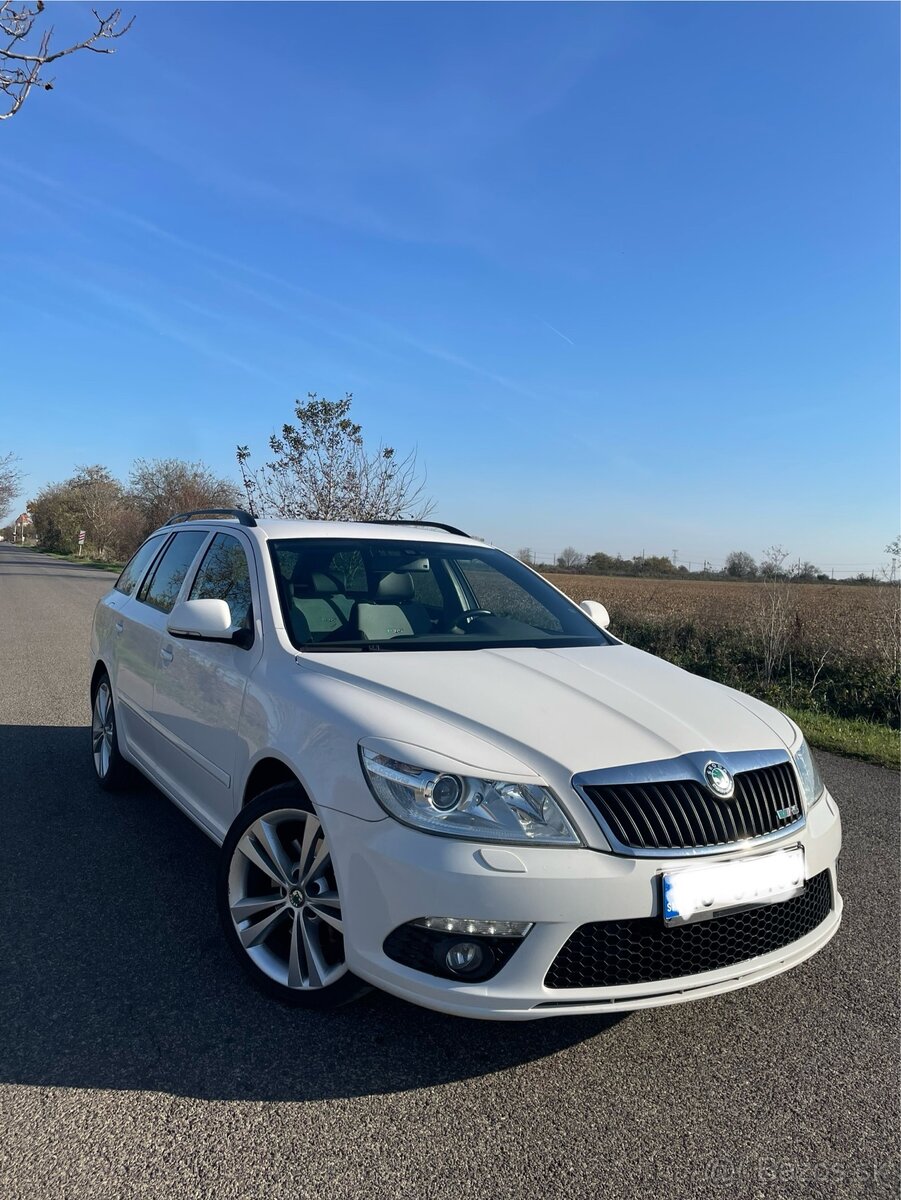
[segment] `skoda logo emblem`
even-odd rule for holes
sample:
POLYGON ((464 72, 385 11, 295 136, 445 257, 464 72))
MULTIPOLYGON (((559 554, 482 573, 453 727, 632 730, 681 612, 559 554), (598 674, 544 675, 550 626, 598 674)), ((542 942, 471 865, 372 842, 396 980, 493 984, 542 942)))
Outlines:
POLYGON ((705 781, 710 791, 720 798, 726 799, 731 798, 734 792, 734 782, 732 776, 726 767, 717 762, 708 762, 704 771, 705 781))

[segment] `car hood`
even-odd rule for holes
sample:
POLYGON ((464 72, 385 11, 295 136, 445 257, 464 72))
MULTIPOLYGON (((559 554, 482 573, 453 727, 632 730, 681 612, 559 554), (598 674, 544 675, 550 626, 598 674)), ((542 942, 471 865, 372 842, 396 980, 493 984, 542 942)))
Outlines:
MULTIPOLYGON (((726 753, 739 750, 786 749, 795 735, 789 720, 767 705, 624 644, 565 649, 507 648, 444 652, 416 651, 305 655, 303 665, 409 708, 406 741, 454 755, 453 732, 429 726, 451 724, 465 742, 464 760, 492 770, 491 746, 503 751, 540 772, 547 761, 574 773, 631 763, 655 761, 698 751, 726 753)), ((380 735, 378 707, 366 705, 368 734, 380 735)))

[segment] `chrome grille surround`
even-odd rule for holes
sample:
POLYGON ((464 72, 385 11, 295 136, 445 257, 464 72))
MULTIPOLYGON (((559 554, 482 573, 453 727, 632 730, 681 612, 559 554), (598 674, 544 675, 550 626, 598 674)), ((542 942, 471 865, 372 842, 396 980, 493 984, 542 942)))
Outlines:
POLYGON ((787 750, 742 751, 725 754, 714 750, 691 753, 671 759, 627 765, 577 774, 571 781, 603 831, 614 854, 632 857, 692 857, 729 852, 755 852, 770 843, 798 834, 807 821, 796 769, 787 750), (708 788, 703 772, 711 761, 726 766, 735 781, 735 795, 728 799, 720 798, 708 788), (617 810, 605 802, 605 788, 614 801, 616 792, 623 792, 637 817, 648 814, 630 834, 627 820, 617 819, 617 810), (797 806, 800 815, 795 819, 773 819, 782 797, 797 806), (702 842, 691 834, 700 828, 706 835, 702 842), (666 829, 677 834, 661 840, 660 833, 666 829), (772 804, 765 804, 772 791, 772 804))

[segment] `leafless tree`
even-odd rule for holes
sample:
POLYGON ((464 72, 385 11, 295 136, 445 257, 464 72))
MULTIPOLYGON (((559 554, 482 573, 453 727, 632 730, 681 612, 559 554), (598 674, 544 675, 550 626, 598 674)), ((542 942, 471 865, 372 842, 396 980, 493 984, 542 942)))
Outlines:
POLYGON ((890 566, 883 572, 887 582, 897 583, 899 576, 899 570, 901 570, 901 534, 890 542, 885 548, 884 553, 889 556, 890 566))
POLYGON ((530 565, 534 565, 535 561, 535 553, 531 548, 525 547, 519 549, 517 552, 517 558, 524 563, 530 565))
POLYGON ((45 9, 44 0, 35 0, 34 5, 16 3, 12 0, 0 0, 0 93, 3 99, 0 121, 13 116, 23 105, 33 87, 49 91, 54 87, 54 80, 43 75, 44 69, 61 58, 82 50, 100 54, 112 54, 115 47, 97 44, 119 39, 131 28, 134 18, 129 19, 120 29, 121 10, 116 8, 107 16, 101 16, 96 10, 92 10, 97 25, 89 37, 75 44, 59 49, 51 49, 53 25, 40 32, 34 30, 35 23, 45 9), (33 34, 37 42, 30 47, 28 43, 33 34))
POLYGON ((275 458, 254 471, 247 465, 252 453, 246 445, 237 447, 236 455, 251 512, 257 515, 330 520, 370 520, 426 517, 434 505, 424 494, 424 482, 419 475, 415 450, 399 459, 394 448, 381 444, 374 450, 365 449, 361 426, 350 419, 351 394, 337 402, 309 393, 306 402, 295 402, 296 425, 286 424, 268 441, 275 458))
POLYGON ((19 492, 22 476, 18 466, 19 459, 11 452, 0 458, 0 521, 4 518, 8 513, 13 500, 19 492))
POLYGON ((562 550, 557 559, 557 566, 565 570, 574 570, 582 567, 584 563, 584 555, 571 546, 568 546, 562 550))

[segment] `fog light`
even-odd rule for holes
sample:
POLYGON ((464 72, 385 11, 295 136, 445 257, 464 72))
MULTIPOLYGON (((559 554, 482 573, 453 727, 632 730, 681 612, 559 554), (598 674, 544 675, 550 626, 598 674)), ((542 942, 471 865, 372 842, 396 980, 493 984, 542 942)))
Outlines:
POLYGON ((445 960, 448 969, 455 973, 466 973, 476 971, 481 967, 484 959, 484 953, 481 946, 473 942, 456 942, 447 952, 445 960))
POLYGON ((480 982, 494 977, 505 965, 522 944, 532 926, 530 922, 482 921, 465 918, 424 917, 395 928, 385 939, 384 950, 387 957, 404 966, 438 977, 469 983, 480 982), (481 925, 478 931, 468 927, 481 925))

